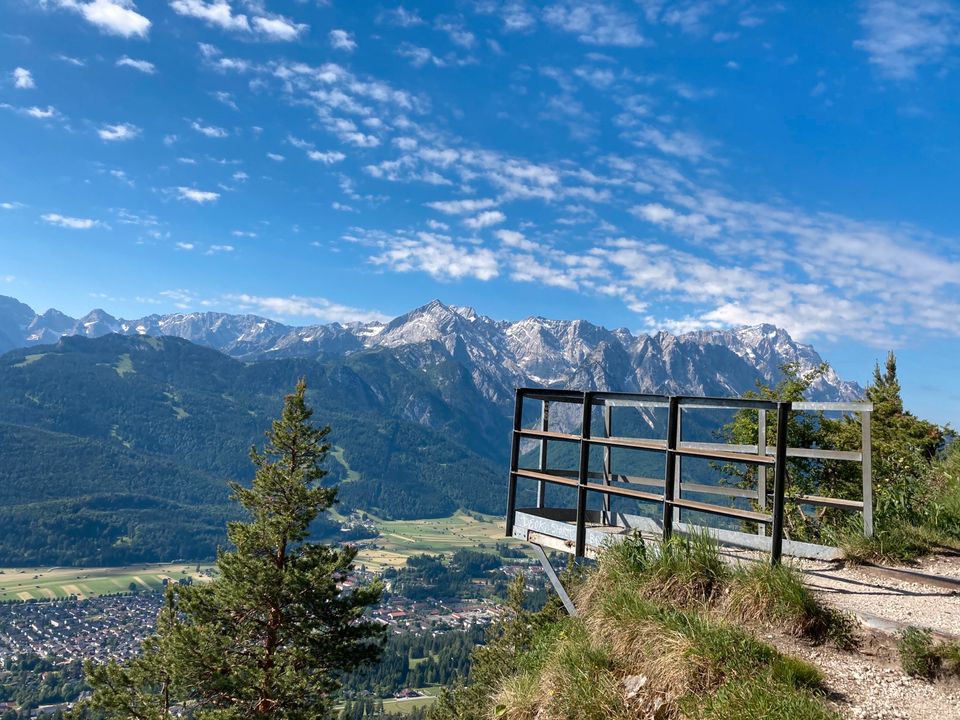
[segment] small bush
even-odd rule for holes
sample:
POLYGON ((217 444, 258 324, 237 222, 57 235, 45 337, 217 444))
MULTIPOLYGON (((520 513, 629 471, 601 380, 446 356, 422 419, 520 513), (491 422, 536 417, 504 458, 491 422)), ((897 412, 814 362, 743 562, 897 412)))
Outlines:
POLYGON ((897 644, 903 670, 909 675, 928 679, 932 679, 937 675, 942 663, 942 659, 935 649, 932 634, 929 630, 910 626, 899 635, 897 644))
POLYGON ((914 627, 909 627, 898 636, 898 649, 903 670, 910 675, 932 680, 939 675, 960 675, 960 642, 935 643, 931 630, 914 627))

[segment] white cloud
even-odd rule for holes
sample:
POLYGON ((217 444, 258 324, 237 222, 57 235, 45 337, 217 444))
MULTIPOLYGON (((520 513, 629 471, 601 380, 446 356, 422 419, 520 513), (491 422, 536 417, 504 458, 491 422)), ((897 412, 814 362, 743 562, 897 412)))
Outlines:
POLYGON ((331 165, 342 161, 347 157, 344 153, 337 151, 331 151, 323 152, 314 150, 310 150, 307 154, 310 159, 327 165, 331 165))
POLYGON ((352 34, 342 29, 334 29, 329 32, 329 39, 331 46, 335 49, 342 50, 346 52, 352 52, 356 49, 357 45, 352 34))
POLYGON ((282 162, 285 160, 285 156, 275 153, 269 152, 266 153, 266 157, 275 162, 282 162))
POLYGON ((501 229, 494 232, 494 234, 505 246, 528 252, 533 252, 541 248, 539 245, 527 239, 523 233, 513 230, 501 229))
POLYGON ((280 41, 291 41, 295 40, 308 29, 308 25, 296 23, 286 18, 277 16, 269 18, 263 17, 254 17, 253 22, 254 28, 269 39, 280 41))
POLYGON ((41 216, 44 221, 52 225, 64 228, 85 230, 104 225, 100 221, 86 218, 79 218, 66 216, 56 213, 48 213, 41 216))
POLYGON ((468 218, 463 221, 466 226, 475 230, 480 229, 504 222, 506 218, 505 214, 497 210, 483 211, 473 218, 468 218))
POLYGON ((447 236, 422 232, 413 237, 404 238, 398 237, 382 241, 384 249, 369 259, 373 264, 387 267, 397 272, 425 272, 438 279, 452 279, 473 278, 486 281, 498 277, 499 266, 495 253, 485 248, 455 243, 447 236))
POLYGON ((178 186, 176 190, 181 200, 185 200, 200 204, 215 202, 220 197, 220 193, 209 191, 204 191, 193 188, 182 186, 178 186))
POLYGON ((122 123, 118 124, 106 124, 96 131, 100 138, 105 141, 125 141, 133 139, 140 135, 141 131, 139 127, 129 123, 122 123))
POLYGON ((127 56, 124 56, 115 62, 117 67, 129 67, 146 74, 156 74, 156 68, 154 64, 145 60, 131 58, 127 56))
POLYGON ((6 202, 0 202, 0 209, 9 210, 13 210, 25 206, 21 203, 17 202, 4 201, 6 202))
POLYGON ((230 253, 235 251, 235 247, 231 245, 227 244, 216 244, 209 247, 205 254, 210 255, 221 253, 230 253))
POLYGON ((697 161, 709 158, 710 154, 709 142, 694 132, 675 130, 665 132, 658 128, 647 126, 633 133, 627 133, 626 136, 641 147, 652 146, 664 154, 682 158, 692 161, 697 161))
POLYGON ((208 2, 201 0, 174 0, 170 3, 172 8, 177 14, 202 20, 208 24, 218 27, 224 30, 249 32, 251 29, 247 15, 235 15, 229 2, 225 0, 215 0, 208 2))
POLYGON ((132 0, 91 0, 87 3, 80 0, 53 0, 56 4, 63 8, 79 13, 86 21, 99 28, 102 32, 126 38, 138 37, 147 38, 151 24, 150 20, 136 11, 136 6, 132 0))
POLYGON ((548 24, 576 35, 581 42, 589 44, 612 46, 635 47, 647 44, 646 40, 637 28, 636 20, 632 15, 597 0, 590 3, 583 3, 576 0, 561 0, 543 10, 544 21, 548 24))
POLYGON ((453 43, 467 49, 472 48, 476 42, 476 36, 464 28, 460 22, 447 19, 438 18, 435 23, 435 28, 443 32, 447 33, 453 43))
POLYGON ((234 110, 240 110, 234 99, 231 93, 224 91, 215 91, 210 94, 221 103, 234 110))
POLYGON ((377 21, 381 23, 386 23, 401 27, 412 27, 424 24, 423 19, 414 11, 408 11, 402 5, 395 8, 382 12, 377 16, 377 21))
POLYGON ((6 275, 0 276, 0 280, 1 280, 6 283, 11 283, 15 281, 16 280, 16 276, 7 274, 9 275, 6 275))
POLYGON ((332 302, 324 298, 291 296, 287 297, 261 296, 246 294, 225 295, 224 300, 234 303, 237 311, 248 312, 252 311, 262 315, 284 318, 311 318, 322 323, 339 322, 343 323, 385 321, 391 318, 375 310, 364 310, 332 302))
POLYGON ((180 242, 176 242, 175 245, 176 249, 186 251, 191 251, 195 249, 195 243, 180 242))
POLYGON ((15 87, 19 89, 32 89, 36 87, 35 82, 31 73, 29 70, 21 67, 16 67, 12 74, 15 87))
POLYGON ((252 14, 252 20, 245 14, 236 14, 228 0, 172 0, 170 6, 177 14, 198 19, 226 31, 257 34, 268 40, 285 41, 293 41, 308 29, 307 25, 297 23, 283 16, 277 15, 256 14, 263 12, 261 3, 254 2, 246 3, 252 14))
POLYGON ((257 237, 257 233, 250 231, 235 230, 230 233, 235 237, 240 237, 253 238, 257 237))
POLYGON ((452 215, 473 213, 482 210, 496 206, 498 202, 492 199, 466 199, 462 200, 440 201, 429 202, 424 205, 445 214, 452 215))
POLYGON ((48 106, 44 109, 36 106, 32 106, 22 111, 26 114, 37 119, 48 119, 57 115, 58 114, 55 108, 51 106, 48 106))
POLYGON ((224 138, 229 135, 228 131, 221 127, 204 125, 199 121, 191 121, 191 128, 209 138, 224 138))
POLYGON ((896 80, 912 79, 921 65, 941 63, 952 47, 960 43, 960 12, 955 5, 945 0, 868 0, 863 5, 863 11, 860 19, 865 37, 853 44, 869 54, 869 60, 881 74, 896 80))

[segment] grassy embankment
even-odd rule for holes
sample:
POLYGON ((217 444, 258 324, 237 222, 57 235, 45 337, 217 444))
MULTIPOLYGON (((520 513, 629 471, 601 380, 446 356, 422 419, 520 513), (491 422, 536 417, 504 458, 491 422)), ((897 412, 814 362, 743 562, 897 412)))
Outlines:
POLYGON ((202 564, 198 573, 196 564, 148 564, 108 568, 75 568, 65 567, 43 568, 10 568, 0 570, 0 602, 21 600, 66 598, 72 595, 80 599, 121 592, 129 592, 131 582, 140 591, 161 590, 164 579, 174 581, 189 577, 198 582, 204 582, 209 578, 202 573, 210 568, 210 564, 202 564))
POLYGON ((855 525, 838 539, 848 559, 886 563, 910 562, 923 555, 944 550, 953 551, 960 550, 960 443, 955 440, 953 445, 926 464, 918 463, 903 463, 907 469, 897 482, 888 482, 875 489, 875 531, 873 537, 864 539, 860 525, 855 525))
POLYGON ((475 653, 472 685, 442 697, 434 718, 501 718, 508 720, 620 720, 636 717, 718 719, 818 720, 837 717, 827 704, 823 678, 815 667, 779 652, 758 637, 783 634, 849 647, 855 642, 851 621, 817 602, 792 568, 755 564, 732 568, 720 561, 717 547, 708 538, 674 539, 658 551, 633 538, 606 551, 595 570, 578 583, 574 595, 580 615, 570 618, 550 607, 538 614, 520 611, 502 627, 502 635, 475 653))

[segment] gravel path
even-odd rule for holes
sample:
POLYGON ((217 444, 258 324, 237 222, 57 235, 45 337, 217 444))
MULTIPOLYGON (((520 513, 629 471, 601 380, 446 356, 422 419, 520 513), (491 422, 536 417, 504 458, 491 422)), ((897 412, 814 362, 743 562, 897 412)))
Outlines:
POLYGON ((814 647, 792 638, 774 637, 765 638, 783 652, 803 658, 823 670, 831 694, 830 703, 844 718, 862 720, 960 720, 960 687, 940 683, 932 684, 907 676, 899 669, 892 641, 869 635, 858 652, 850 653, 823 646, 814 647))
MULTIPOLYGON (((810 561, 803 561, 800 565, 806 576, 807 584, 825 601, 841 610, 852 612, 863 611, 895 622, 926 627, 946 634, 960 637, 960 591, 882 577, 866 568, 861 568, 855 565, 810 561)), ((917 569, 927 572, 935 571, 943 575, 960 576, 960 558, 954 557, 929 559, 926 565, 917 569)))

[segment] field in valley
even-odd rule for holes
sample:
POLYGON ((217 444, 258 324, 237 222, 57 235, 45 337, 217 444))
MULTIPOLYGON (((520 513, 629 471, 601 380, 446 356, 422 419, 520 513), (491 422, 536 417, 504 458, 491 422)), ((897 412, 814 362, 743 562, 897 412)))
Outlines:
MULTIPOLYGON (((64 598, 73 595, 82 599, 106 594, 129 591, 131 582, 140 590, 159 590, 165 579, 176 580, 191 576, 196 581, 206 581, 209 564, 201 565, 199 574, 196 564, 175 563, 171 564, 148 564, 109 568, 0 568, 0 601, 64 598)), ((446 518, 393 521, 374 519, 381 536, 358 543, 361 548, 357 563, 374 572, 390 567, 402 566, 410 556, 420 554, 451 554, 462 548, 478 550, 493 549, 496 543, 505 541, 503 518, 459 512, 446 518)))
POLYGON ((64 598, 73 595, 80 599, 120 592, 129 592, 131 582, 140 590, 160 590, 165 579, 175 581, 189 577, 201 583, 209 578, 204 573, 209 569, 209 565, 201 565, 199 574, 196 564, 149 564, 111 568, 12 568, 0 569, 0 601, 64 598))
POLYGON ((403 565, 408 557, 419 554, 451 554, 462 548, 478 550, 493 549, 496 543, 504 541, 504 520, 498 516, 487 516, 459 512, 447 518, 389 521, 377 520, 380 537, 358 543, 362 549, 356 562, 372 572, 403 565))

